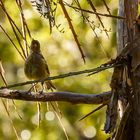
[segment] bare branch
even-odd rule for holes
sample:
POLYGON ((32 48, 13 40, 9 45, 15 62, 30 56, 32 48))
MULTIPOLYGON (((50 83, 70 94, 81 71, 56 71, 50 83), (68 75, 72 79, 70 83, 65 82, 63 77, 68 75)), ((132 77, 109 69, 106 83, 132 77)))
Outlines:
POLYGON ((125 17, 121 16, 112 15, 106 14, 95 12, 85 9, 77 7, 71 5, 66 2, 64 2, 65 5, 75 10, 76 12, 76 10, 81 11, 86 13, 93 14, 97 15, 102 16, 113 18, 120 19, 125 19, 125 17))
MULTIPOLYGON (((96 15, 103 29, 108 37, 109 39, 109 36, 105 28, 100 16, 97 14, 96 15)), ((91 0, 87 0, 91 7, 94 12, 97 13, 96 10, 96 8, 91 0)))
POLYGON ((13 45, 22 58, 24 59, 24 55, 23 57, 22 53, 15 44, 11 38, 9 34, 8 36, 8 34, 4 28, 3 28, 1 24, 0 27, 5 34, 13 45))
POLYGON ((70 29, 72 33, 76 43, 81 54, 81 56, 85 64, 85 56, 80 44, 76 33, 72 23, 71 20, 71 19, 68 13, 62 0, 59 1, 60 4, 66 19, 67 19, 69 26, 70 29))
POLYGON ((31 35, 30 31, 26 22, 25 16, 23 10, 22 4, 21 0, 16 0, 17 5, 19 9, 20 13, 21 24, 22 30, 22 35, 24 38, 23 42, 24 40, 24 44, 26 51, 26 56, 28 56, 28 51, 29 47, 27 41, 27 32, 30 38, 32 38, 31 35))
POLYGON ((110 99, 111 93, 110 91, 99 94, 92 94, 94 93, 88 94, 84 94, 68 92, 48 92, 38 93, 26 91, 20 90, 16 90, 2 89, 4 90, 0 90, 0 97, 4 98, 17 100, 32 101, 39 101, 43 102, 52 101, 58 101, 69 102, 75 104, 101 104, 105 103, 110 99))
MULTIPOLYGON (((18 33, 23 37, 21 38, 25 39, 22 35, 21 31, 20 30, 12 19, 10 15, 8 13, 5 7, 3 2, 1 1, 3 0, 0 0, 0 7, 1 7, 3 11, 6 15, 8 19, 9 23, 10 24, 14 34, 15 34, 15 36, 21 49, 21 52, 18 51, 22 58, 25 60, 26 56, 24 49, 20 41, 20 37, 19 37, 18 33), (22 51, 22 56, 21 54, 22 51)), ((7 36, 8 36, 8 33, 4 32, 7 36)), ((11 41, 10 37, 8 37, 10 40, 11 41)), ((17 51, 17 48, 16 49, 17 51)))
POLYGON ((109 14, 110 16, 111 14, 110 9, 107 4, 105 0, 102 0, 109 14))
POLYGON ((105 104, 103 104, 99 106, 95 109, 91 111, 87 114, 78 120, 81 121, 89 116, 95 112, 99 110, 105 106, 107 105, 105 104))
POLYGON ((63 78, 74 76, 84 74, 86 74, 87 72, 88 76, 89 76, 97 73, 110 68, 117 67, 123 65, 124 65, 125 62, 123 62, 123 59, 119 61, 116 59, 117 60, 112 60, 106 63, 101 65, 98 67, 90 69, 79 71, 71 72, 63 74, 57 75, 58 76, 48 77, 40 80, 28 81, 20 83, 18 83, 6 86, 0 87, 0 89, 11 88, 21 86, 27 85, 35 83, 42 82, 50 80, 62 79, 63 78))

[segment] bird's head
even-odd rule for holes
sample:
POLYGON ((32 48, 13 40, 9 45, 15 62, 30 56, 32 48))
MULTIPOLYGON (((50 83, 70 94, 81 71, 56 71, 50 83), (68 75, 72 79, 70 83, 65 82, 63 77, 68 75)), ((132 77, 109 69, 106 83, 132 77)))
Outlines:
POLYGON ((30 48, 32 52, 40 52, 40 44, 38 40, 34 40, 34 38, 31 43, 31 44, 30 48))

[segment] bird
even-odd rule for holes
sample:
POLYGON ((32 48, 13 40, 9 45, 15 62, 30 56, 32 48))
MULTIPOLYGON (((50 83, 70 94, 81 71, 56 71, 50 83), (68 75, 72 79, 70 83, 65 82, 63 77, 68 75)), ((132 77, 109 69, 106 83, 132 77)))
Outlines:
MULTIPOLYGON (((31 42, 30 49, 30 53, 28 57, 26 58, 24 68, 24 72, 27 78, 33 80, 40 80, 46 78, 50 76, 50 72, 46 61, 41 52, 40 48, 40 44, 38 40, 34 40, 34 38, 31 42)), ((55 89, 56 89, 52 82, 49 79, 48 81, 42 82, 42 86, 45 83, 48 90, 51 89, 53 91, 55 89)))

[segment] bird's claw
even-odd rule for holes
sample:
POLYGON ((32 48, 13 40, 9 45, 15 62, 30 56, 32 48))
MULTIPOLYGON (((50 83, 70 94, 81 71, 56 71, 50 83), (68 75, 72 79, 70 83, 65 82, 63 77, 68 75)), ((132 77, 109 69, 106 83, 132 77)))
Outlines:
POLYGON ((38 94, 43 94, 43 90, 42 90, 38 92, 40 93, 38 94))

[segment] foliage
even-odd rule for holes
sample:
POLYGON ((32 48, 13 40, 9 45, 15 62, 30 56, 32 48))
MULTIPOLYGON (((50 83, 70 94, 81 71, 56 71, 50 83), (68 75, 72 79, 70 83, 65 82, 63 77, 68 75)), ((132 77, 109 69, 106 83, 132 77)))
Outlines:
MULTIPOLYGON (((29 27, 32 37, 40 41, 43 54, 47 61, 52 75, 56 75, 72 71, 76 71, 95 67, 109 59, 114 58, 115 54, 115 41, 116 31, 115 27, 117 18, 113 18, 102 16, 101 19, 110 38, 108 38, 101 25, 95 13, 93 14, 85 13, 85 16, 91 21, 89 22, 84 20, 79 12, 67 6, 66 7, 73 24, 75 31, 78 35, 78 39, 85 54, 86 58, 86 62, 84 65, 79 51, 77 47, 67 21, 59 4, 57 6, 56 17, 55 21, 57 26, 54 26, 50 35, 50 28, 48 20, 44 18, 32 7, 30 1, 24 0, 22 6, 28 27, 29 27), (91 22, 93 27, 91 29, 91 22)), ((50 110, 48 112, 46 103, 42 103, 41 108, 41 113, 42 119, 39 129, 37 125, 37 110, 36 103, 20 101, 16 101, 17 110, 22 117, 22 120, 20 120, 15 110, 11 101, 7 101, 10 103, 8 107, 15 127, 19 135, 22 139, 41 140, 51 139, 52 140, 60 140, 66 139, 63 131, 55 114, 50 110)), ((87 139, 93 139, 93 137, 98 140, 104 140, 107 135, 102 131, 105 118, 105 108, 99 111, 82 121, 78 122, 77 120, 97 106, 89 105, 73 105, 66 103, 59 103, 59 105, 63 115, 62 122, 69 136, 70 140, 87 139)), ((99 93, 110 89, 109 84, 112 71, 108 70, 93 76, 83 76, 73 77, 57 80, 54 83, 59 91, 75 91, 81 93, 99 93)), ((2 30, 0 30, 0 55, 6 74, 5 74, 8 84, 22 82, 26 80, 23 70, 24 61, 8 39, 2 30)), ((0 107, 2 111, 0 117, 1 126, 0 131, 0 139, 15 139, 15 135, 7 117, 2 103, 0 107)), ((15 1, 8 0, 4 2, 6 9, 16 24, 21 29, 21 25, 19 11, 15 1)), ((18 48, 20 49, 18 42, 4 12, 0 9, 1 16, 0 19, 0 23, 9 35, 18 48)), ((99 13, 109 13, 102 1, 95 0, 95 5, 99 13)), ((113 5, 116 1, 112 1, 106 0, 107 4, 110 8, 112 14, 116 9, 117 4, 113 5)), ((92 10, 87 1, 81 1, 79 2, 84 9, 92 10)), ((27 90, 31 87, 28 86, 23 87, 19 87, 27 90)), ((30 43, 30 37, 27 36, 28 46, 30 43)), ((2 79, 0 82, 1 87, 3 84, 2 79)), ((23 45, 23 40, 20 36, 20 39, 23 45)))

